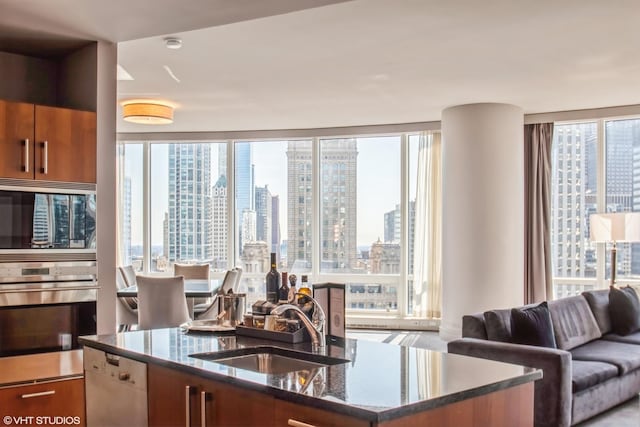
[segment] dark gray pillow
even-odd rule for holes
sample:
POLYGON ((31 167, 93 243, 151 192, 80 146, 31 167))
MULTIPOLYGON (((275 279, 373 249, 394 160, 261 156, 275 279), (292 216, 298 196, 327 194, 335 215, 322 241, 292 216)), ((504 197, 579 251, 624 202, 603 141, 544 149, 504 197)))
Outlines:
POLYGON ((511 311, 511 327, 512 339, 514 343, 553 348, 556 348, 556 344, 552 322, 547 303, 543 302, 536 306, 525 308, 513 308, 511 311))
POLYGON ((640 329, 640 300, 637 294, 633 288, 629 286, 619 289, 611 286, 609 293, 609 310, 613 332, 619 335, 627 335, 639 329, 640 329))
POLYGON ((511 325, 510 323, 511 317, 509 309, 501 309, 497 310, 490 310, 483 313, 488 341, 489 340, 503 342, 512 342, 511 331, 511 325))

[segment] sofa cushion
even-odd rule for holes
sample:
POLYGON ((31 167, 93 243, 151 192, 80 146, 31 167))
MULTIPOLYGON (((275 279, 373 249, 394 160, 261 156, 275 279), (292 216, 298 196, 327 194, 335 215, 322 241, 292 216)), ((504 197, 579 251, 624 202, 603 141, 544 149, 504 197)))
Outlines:
POLYGON ((612 331, 611 320, 609 312, 609 289, 601 289, 593 291, 586 291, 582 294, 586 299, 596 320, 601 332, 604 335, 612 331))
POLYGON ((603 382, 611 378, 618 376, 618 368, 611 364, 602 362, 588 361, 572 360, 572 389, 573 393, 581 391, 603 382))
POLYGON ((640 345, 640 331, 633 333, 624 336, 613 333, 604 335, 602 339, 610 341, 625 343, 632 344, 640 345))
POLYGON ((466 338, 470 338, 487 339, 487 331, 486 333, 484 318, 482 313, 475 314, 469 315, 464 315, 462 321, 462 336, 466 338))
POLYGON ((499 309, 497 310, 492 310, 484 312, 484 320, 488 339, 492 341, 507 342, 512 342, 511 325, 511 309, 499 309))
POLYGON ((615 365, 618 369, 619 375, 623 375, 636 369, 640 368, 640 346, 632 344, 616 342, 607 340, 600 339, 570 350, 573 360, 594 361, 609 363, 615 365))
POLYGON ((536 306, 525 308, 513 308, 511 312, 512 343, 531 345, 552 348, 556 348, 553 328, 547 304, 545 301, 536 306))
POLYGON ((627 335, 639 329, 640 329, 640 300, 634 289, 628 286, 620 289, 611 286, 609 293, 609 310, 611 318, 612 328, 613 332, 619 335, 627 335))
POLYGON ((581 295, 550 301, 548 304, 556 339, 557 347, 564 350, 570 350, 591 341, 601 337, 600 329, 589 306, 585 297, 581 295))

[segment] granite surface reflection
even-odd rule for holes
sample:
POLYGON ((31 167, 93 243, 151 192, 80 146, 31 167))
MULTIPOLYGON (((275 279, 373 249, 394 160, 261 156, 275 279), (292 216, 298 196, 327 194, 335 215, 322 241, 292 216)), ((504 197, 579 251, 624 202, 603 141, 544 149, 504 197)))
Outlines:
POLYGON ((378 421, 394 418, 418 410, 425 410, 532 381, 542 377, 541 371, 520 366, 417 348, 368 341, 349 339, 340 344, 328 343, 323 355, 349 360, 345 363, 310 368, 291 372, 267 373, 234 367, 191 356, 197 354, 261 347, 277 347, 311 354, 311 343, 290 344, 241 336, 185 333, 178 328, 143 331, 134 331, 112 335, 81 337, 81 342, 85 345, 140 360, 154 363, 251 389, 270 393, 276 397, 378 421))

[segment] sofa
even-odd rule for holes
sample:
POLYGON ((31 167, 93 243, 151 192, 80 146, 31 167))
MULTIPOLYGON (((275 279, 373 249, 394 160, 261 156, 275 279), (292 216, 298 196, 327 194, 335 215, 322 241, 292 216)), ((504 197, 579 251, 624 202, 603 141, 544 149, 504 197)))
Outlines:
MULTIPOLYGON (((613 323, 621 324, 617 300, 611 299, 617 306, 610 308, 609 288, 543 303, 548 311, 556 348, 514 342, 512 323, 513 311, 527 310, 535 305, 519 307, 515 309, 501 309, 463 316, 462 338, 448 343, 448 352, 539 368, 543 371, 543 378, 535 383, 534 402, 535 426, 546 426, 561 427, 574 425, 623 402, 637 395, 640 391, 640 333, 637 329, 624 335, 616 333, 619 329, 613 327, 613 323)), ((640 313, 635 313, 636 318, 640 319, 640 313)))

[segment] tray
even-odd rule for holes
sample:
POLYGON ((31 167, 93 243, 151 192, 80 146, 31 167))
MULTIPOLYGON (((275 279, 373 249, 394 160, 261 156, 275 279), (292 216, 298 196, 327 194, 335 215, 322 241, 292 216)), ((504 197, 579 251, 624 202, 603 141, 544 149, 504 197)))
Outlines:
POLYGON ((310 341, 310 337, 306 329, 302 328, 294 333, 273 331, 250 327, 246 327, 238 324, 235 329, 236 331, 236 335, 250 336, 251 337, 272 340, 290 343, 298 343, 310 341))
POLYGON ((217 319, 205 319, 203 320, 196 320, 184 323, 180 327, 184 330, 191 332, 229 332, 234 331, 236 327, 220 324, 217 319))

